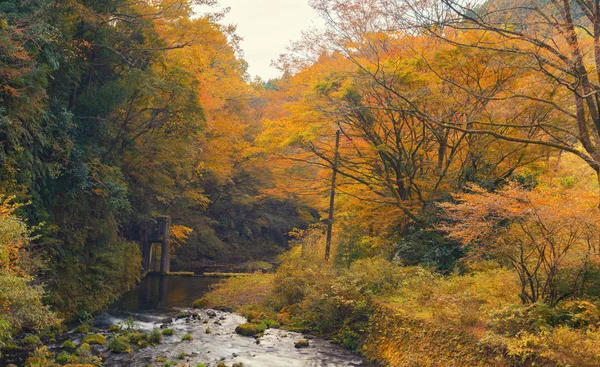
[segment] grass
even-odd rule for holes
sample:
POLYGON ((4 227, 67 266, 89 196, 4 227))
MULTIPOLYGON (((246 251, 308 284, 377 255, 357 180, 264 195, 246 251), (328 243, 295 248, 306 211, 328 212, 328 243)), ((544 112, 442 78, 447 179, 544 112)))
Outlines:
POLYGON ((202 275, 206 277, 222 277, 226 278, 231 277, 243 277, 252 276, 256 274, 249 273, 229 272, 206 272, 202 274, 202 275))
POLYGON ((234 309, 238 309, 245 306, 256 305, 260 305, 264 303, 274 286, 275 274, 247 274, 244 276, 225 279, 220 283, 218 287, 205 296, 207 302, 209 307, 222 306, 234 309))
POLYGON ((180 272, 170 272, 166 273, 166 275, 171 276, 195 276, 195 274, 194 272, 190 272, 182 271, 180 272))
POLYGON ((186 334, 182 336, 182 341, 189 341, 193 340, 193 338, 190 334, 186 334))
POLYGON ((124 337, 119 336, 112 338, 107 347, 109 349, 108 350, 114 353, 130 353, 131 349, 130 345, 124 337))

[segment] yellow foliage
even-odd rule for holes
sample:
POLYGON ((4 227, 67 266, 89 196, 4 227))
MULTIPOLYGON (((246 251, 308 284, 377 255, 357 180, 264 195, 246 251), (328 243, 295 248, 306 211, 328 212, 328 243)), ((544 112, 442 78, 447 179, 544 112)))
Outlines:
POLYGON ((172 225, 170 228, 170 232, 173 243, 173 248, 177 248, 185 245, 190 235, 193 231, 193 229, 182 225, 172 225))

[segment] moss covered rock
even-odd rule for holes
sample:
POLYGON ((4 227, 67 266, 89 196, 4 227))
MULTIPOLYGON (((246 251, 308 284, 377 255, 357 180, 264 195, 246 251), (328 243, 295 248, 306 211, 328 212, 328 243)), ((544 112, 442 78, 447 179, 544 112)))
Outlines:
POLYGON ((106 338, 101 334, 89 334, 91 335, 87 335, 82 339, 82 343, 93 345, 93 344, 102 345, 106 344, 106 338))
POLYGON ((172 336, 174 333, 174 329, 170 328, 166 329, 163 329, 161 333, 163 334, 161 335, 168 336, 172 336))
POLYGON ((238 334, 246 336, 254 336, 258 334, 262 333, 266 330, 267 326, 263 323, 246 323, 238 326, 237 326, 235 330, 238 334))
POLYGON ((112 325, 106 330, 109 332, 117 332, 121 331, 122 328, 121 325, 115 324, 117 325, 112 325))
POLYGON ((309 341, 305 339, 299 341, 294 343, 295 348, 304 348, 309 347, 309 341))

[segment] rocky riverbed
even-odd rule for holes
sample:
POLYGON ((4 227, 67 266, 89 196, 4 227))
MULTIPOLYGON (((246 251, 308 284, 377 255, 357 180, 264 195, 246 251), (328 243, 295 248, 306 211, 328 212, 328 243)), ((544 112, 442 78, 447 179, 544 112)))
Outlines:
POLYGON ((310 366, 372 366, 365 359, 349 352, 327 341, 280 329, 267 329, 262 336, 257 338, 241 336, 235 332, 235 328, 246 321, 244 317, 237 314, 213 310, 177 309, 178 314, 151 313, 129 314, 108 313, 97 318, 94 326, 101 330, 109 341, 117 335, 107 330, 112 325, 125 325, 146 333, 152 332, 153 329, 173 329, 173 335, 164 335, 159 345, 142 348, 133 347, 131 353, 116 353, 108 351, 106 346, 95 346, 96 352, 104 358, 104 366, 111 367, 129 366, 138 367, 176 365, 193 367, 204 364, 208 367, 216 366, 221 362, 220 366, 269 367, 289 366, 293 367, 310 366), (296 343, 308 339, 308 347, 297 348, 296 343))

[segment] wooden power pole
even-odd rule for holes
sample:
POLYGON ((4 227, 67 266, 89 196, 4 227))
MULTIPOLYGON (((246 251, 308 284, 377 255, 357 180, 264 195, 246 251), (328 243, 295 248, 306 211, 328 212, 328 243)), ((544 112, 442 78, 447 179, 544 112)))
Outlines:
POLYGON ((329 261, 331 249, 332 230, 334 214, 334 203, 335 197, 336 179, 338 167, 340 133, 339 129, 336 133, 336 137, 334 157, 332 173, 329 209, 327 227, 327 231, 325 253, 325 260, 329 261))

